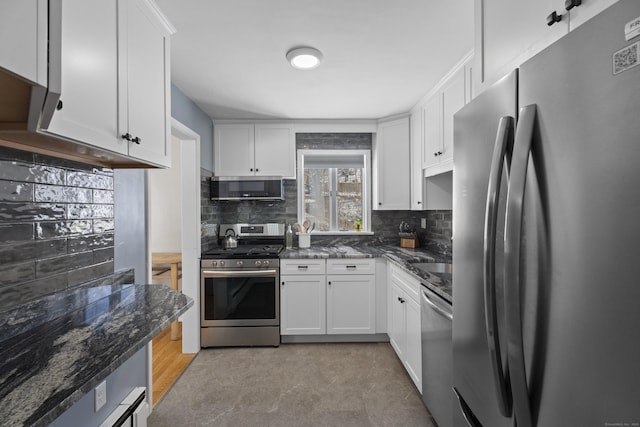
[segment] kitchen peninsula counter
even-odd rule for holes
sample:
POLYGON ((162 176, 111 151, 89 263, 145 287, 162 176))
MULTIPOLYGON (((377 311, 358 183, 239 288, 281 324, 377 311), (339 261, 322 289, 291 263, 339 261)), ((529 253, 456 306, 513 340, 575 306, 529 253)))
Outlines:
POLYGON ((40 426, 49 424, 126 361, 193 304, 193 300, 164 286, 153 285, 112 284, 76 288, 45 297, 0 314, 0 415, 3 425, 19 425, 40 426))
POLYGON ((280 254, 280 259, 315 259, 340 258, 344 259, 355 258, 373 258, 382 257, 394 263, 418 278, 428 287, 449 302, 452 302, 452 278, 450 273, 443 273, 425 272, 415 267, 412 263, 423 262, 451 262, 451 258, 421 248, 411 249, 391 245, 361 246, 313 246, 309 248, 297 248, 287 249, 280 254))

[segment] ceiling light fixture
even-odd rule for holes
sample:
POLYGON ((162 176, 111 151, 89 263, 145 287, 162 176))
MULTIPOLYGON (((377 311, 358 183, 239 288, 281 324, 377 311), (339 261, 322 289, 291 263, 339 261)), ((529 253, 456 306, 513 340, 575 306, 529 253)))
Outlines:
POLYGON ((290 64, 295 68, 303 70, 311 69, 317 67, 320 63, 323 57, 321 52, 315 48, 307 47, 298 47, 287 52, 286 57, 290 64))

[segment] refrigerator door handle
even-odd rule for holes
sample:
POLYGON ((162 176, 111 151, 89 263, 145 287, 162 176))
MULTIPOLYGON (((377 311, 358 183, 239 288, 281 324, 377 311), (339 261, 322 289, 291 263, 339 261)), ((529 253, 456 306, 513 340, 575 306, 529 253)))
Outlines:
POLYGON ((484 228, 483 275, 485 314, 485 325, 488 345, 492 367, 494 383, 496 388, 498 405, 501 414, 506 417, 511 417, 512 404, 508 371, 504 374, 498 329, 498 319, 496 303, 495 267, 496 240, 498 221, 498 208, 502 177, 504 168, 509 175, 509 158, 507 149, 513 139, 514 117, 505 116, 500 119, 493 152, 488 186, 484 228))
POLYGON ((468 405, 464 400, 456 388, 452 387, 454 393, 458 401, 460 409, 463 415, 465 420, 470 427, 482 427, 481 423, 480 423, 472 412, 468 405))
POLYGON ((505 292, 508 351, 508 361, 513 397, 514 414, 518 427, 531 427, 533 423, 532 419, 525 366, 522 328, 520 274, 520 256, 523 219, 523 211, 527 170, 530 155, 536 115, 536 105, 529 105, 520 109, 518 125, 516 131, 511 164, 511 174, 507 199, 507 208, 505 220, 505 292))

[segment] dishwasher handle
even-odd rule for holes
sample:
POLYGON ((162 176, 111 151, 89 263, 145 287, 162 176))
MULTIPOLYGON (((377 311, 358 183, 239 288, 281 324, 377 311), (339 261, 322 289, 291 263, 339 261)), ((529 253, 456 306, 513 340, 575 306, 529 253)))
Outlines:
MULTIPOLYGON (((432 309, 443 316, 452 321, 453 319, 453 313, 438 305, 428 294, 429 291, 422 289, 421 293, 422 295, 422 300, 428 304, 432 309)), ((422 285, 424 288, 425 286, 423 283, 422 285)))

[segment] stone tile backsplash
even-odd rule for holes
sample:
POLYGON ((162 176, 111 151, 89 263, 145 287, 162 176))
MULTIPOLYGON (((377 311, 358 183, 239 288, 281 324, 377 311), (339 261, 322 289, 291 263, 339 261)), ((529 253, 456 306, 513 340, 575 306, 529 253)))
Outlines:
MULTIPOLYGON (((343 244, 348 245, 369 245, 384 244, 399 245, 398 228, 401 221, 409 223, 411 227, 416 229, 420 246, 445 255, 451 255, 452 248, 451 235, 451 222, 452 212, 448 211, 373 211, 371 220, 374 236, 322 236, 316 235, 312 237, 312 244, 327 245, 343 244), (420 225, 421 218, 427 218, 427 229, 421 229, 420 225)), ((202 252, 217 244, 214 233, 204 231, 211 230, 211 224, 230 223, 256 223, 275 222, 289 224, 297 222, 297 180, 285 180, 285 200, 273 202, 255 201, 210 201, 209 175, 203 174, 201 178, 202 212, 202 252)), ((296 133, 296 149, 372 149, 372 133, 296 133)), ((295 236, 293 244, 297 244, 295 236)))
POLYGON ((2 311, 29 300, 114 273, 114 200, 113 171, 66 160, 8 148, 0 147, 0 307, 2 311))

